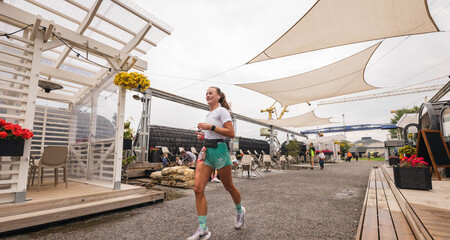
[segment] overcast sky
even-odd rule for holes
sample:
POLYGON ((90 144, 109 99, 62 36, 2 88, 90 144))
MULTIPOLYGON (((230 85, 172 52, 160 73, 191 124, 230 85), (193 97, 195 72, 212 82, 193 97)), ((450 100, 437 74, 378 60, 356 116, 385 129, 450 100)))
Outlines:
MULTIPOLYGON (((295 0, 229 0, 225 1, 211 0, 133 0, 139 5, 176 29, 172 34, 164 39, 143 58, 149 62, 148 74, 152 87, 205 103, 205 92, 209 86, 218 86, 225 92, 234 112, 254 118, 268 118, 267 114, 259 111, 272 105, 275 100, 256 92, 236 86, 233 84, 265 81, 295 75, 324 66, 361 51, 379 41, 372 41, 311 52, 248 65, 243 65, 261 52, 277 39, 302 17, 316 1, 310 0, 301 1, 295 0)), ((430 11, 437 25, 442 32, 386 39, 372 56, 365 73, 366 82, 381 89, 341 97, 364 95, 404 88, 408 86, 418 87, 428 85, 445 84, 450 78, 442 77, 450 75, 450 4, 448 0, 431 0, 430 11)), ((424 101, 425 97, 431 98, 437 91, 329 105, 317 106, 318 100, 311 105, 301 104, 289 106, 285 118, 295 116, 313 110, 318 117, 332 117, 331 121, 337 123, 318 127, 341 126, 343 122, 342 114, 345 114, 345 125, 375 123, 388 123, 392 117, 391 110, 419 105, 424 101)), ((203 121, 207 112, 156 98, 152 98, 151 124, 196 130, 197 123, 203 121)), ((237 136, 259 138, 259 126, 238 120, 237 125, 237 136)), ((348 140, 355 141, 364 136, 369 136, 379 140, 386 140, 387 131, 372 130, 368 131, 346 133, 348 140)), ((126 118, 133 117, 135 129, 141 114, 141 104, 128 97, 126 118)), ((279 132, 280 141, 286 140, 286 134, 279 132)), ((305 130, 311 128, 288 128, 295 131, 305 130)), ((280 105, 276 104, 277 110, 281 111, 280 105)))

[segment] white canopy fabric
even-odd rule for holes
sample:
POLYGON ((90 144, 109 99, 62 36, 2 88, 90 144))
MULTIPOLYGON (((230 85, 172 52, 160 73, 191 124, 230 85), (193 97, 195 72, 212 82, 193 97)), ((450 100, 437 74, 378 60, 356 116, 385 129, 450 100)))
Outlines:
POLYGON ((310 112, 300 115, 294 117, 277 120, 273 119, 257 119, 260 121, 264 122, 268 124, 277 126, 282 127, 302 127, 315 126, 324 125, 332 123, 328 120, 331 118, 319 118, 312 112, 314 111, 310 111, 310 112))
POLYGON ((409 124, 414 123, 418 124, 419 113, 406 113, 402 115, 402 116, 397 123, 396 126, 403 129, 404 128, 409 124))
POLYGON ((312 71, 284 78, 262 82, 236 85, 256 91, 275 99, 283 106, 291 105, 309 101, 318 100, 353 93, 375 89, 376 87, 367 84, 364 79, 364 70, 371 56, 380 44, 379 43, 349 57, 334 63, 312 71))
POLYGON ((346 139, 346 137, 342 134, 338 134, 336 135, 335 135, 323 137, 313 139, 309 139, 306 141, 305 142, 309 143, 311 142, 316 146, 320 144, 333 143, 336 141, 341 141, 346 139))
POLYGON ((430 15, 426 0, 322 0, 318 0, 316 4, 290 29, 276 41, 261 53, 247 63, 253 63, 315 50, 348 44, 391 37, 425 33, 439 31, 439 30, 430 15))

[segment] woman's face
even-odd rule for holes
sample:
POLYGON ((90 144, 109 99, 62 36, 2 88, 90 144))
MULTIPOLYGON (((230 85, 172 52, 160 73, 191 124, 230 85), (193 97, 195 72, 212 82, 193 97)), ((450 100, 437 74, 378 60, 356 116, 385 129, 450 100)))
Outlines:
POLYGON ((220 96, 221 95, 217 94, 217 90, 214 88, 209 88, 207 91, 206 96, 206 100, 208 104, 208 105, 213 106, 219 102, 220 96))

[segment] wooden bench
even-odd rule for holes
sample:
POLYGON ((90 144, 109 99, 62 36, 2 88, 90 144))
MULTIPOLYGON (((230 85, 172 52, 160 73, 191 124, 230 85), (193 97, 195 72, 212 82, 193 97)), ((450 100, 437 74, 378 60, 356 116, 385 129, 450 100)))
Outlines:
POLYGON ((356 237, 357 240, 383 239, 416 239, 404 215, 384 174, 378 167, 371 170, 368 182, 368 185, 356 237))

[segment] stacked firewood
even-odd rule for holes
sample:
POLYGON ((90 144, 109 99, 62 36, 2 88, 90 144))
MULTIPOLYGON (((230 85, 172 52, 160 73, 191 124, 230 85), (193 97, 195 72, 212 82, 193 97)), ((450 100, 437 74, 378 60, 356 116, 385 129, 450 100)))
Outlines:
POLYGON ((195 171, 186 166, 177 166, 175 167, 167 167, 159 171, 151 173, 150 178, 152 179, 151 184, 158 184, 166 186, 185 188, 194 188, 194 183, 195 171))

